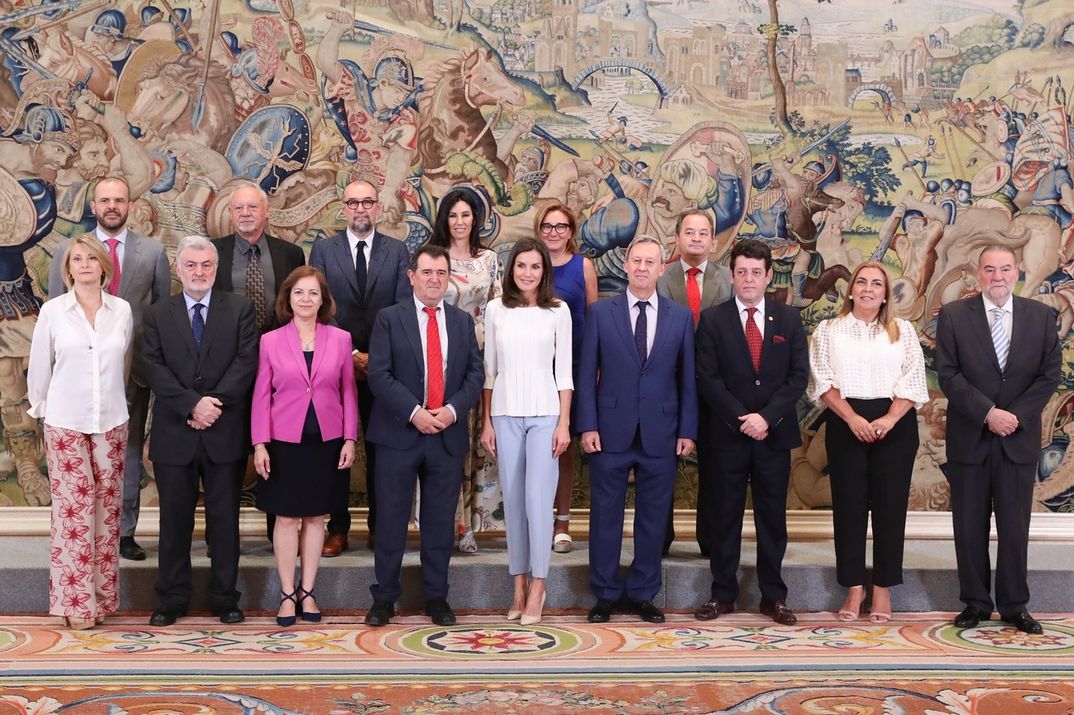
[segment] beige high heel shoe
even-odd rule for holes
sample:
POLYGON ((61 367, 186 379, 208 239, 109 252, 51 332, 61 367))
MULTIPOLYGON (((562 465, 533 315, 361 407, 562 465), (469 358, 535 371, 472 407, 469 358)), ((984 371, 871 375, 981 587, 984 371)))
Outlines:
MULTIPOLYGON (((520 625, 534 625, 540 622, 543 615, 540 612, 535 616, 528 615, 523 612, 520 616, 520 625)), ((546 599, 547 591, 542 593, 539 611, 543 611, 543 607, 546 599)))

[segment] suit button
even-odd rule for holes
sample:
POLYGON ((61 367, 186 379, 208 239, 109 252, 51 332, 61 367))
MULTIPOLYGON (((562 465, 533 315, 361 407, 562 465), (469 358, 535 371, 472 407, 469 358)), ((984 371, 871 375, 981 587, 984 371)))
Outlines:
POLYGON ((309 386, 308 385, 306 389, 307 395, 311 391, 309 386))
POLYGON ((761 385, 761 381, 758 379, 759 380, 755 380, 755 386, 759 386, 761 385))
POLYGON ((194 382, 196 382, 197 383, 202 381, 202 376, 198 375, 194 377, 194 382))

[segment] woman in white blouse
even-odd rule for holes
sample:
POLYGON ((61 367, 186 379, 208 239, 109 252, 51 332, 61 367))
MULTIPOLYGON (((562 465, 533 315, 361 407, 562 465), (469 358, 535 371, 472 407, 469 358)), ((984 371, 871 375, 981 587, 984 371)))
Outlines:
POLYGON ((515 244, 508 260, 502 296, 488 302, 485 318, 485 388, 483 392, 484 427, 480 441, 488 452, 497 456, 503 494, 510 574, 514 577, 514 599, 506 618, 528 625, 539 622, 546 595, 545 582, 549 567, 553 525, 550 516, 558 482, 558 458, 570 444, 569 419, 572 390, 572 325, 568 306, 554 296, 551 261, 546 246, 538 239, 524 238, 515 244))
POLYGON ((812 336, 810 355, 811 374, 807 395, 813 402, 823 402, 829 409, 825 442, 829 461, 838 582, 849 590, 837 617, 847 622, 858 618, 864 598, 866 532, 871 511, 873 534, 873 588, 870 622, 883 624, 891 619, 890 587, 901 584, 905 523, 909 491, 918 440, 915 409, 928 401, 923 357, 916 331, 910 323, 893 317, 890 280, 882 263, 868 261, 858 266, 850 280, 850 292, 836 317, 822 322, 812 336))
POLYGON ((118 542, 128 415, 125 388, 133 321, 129 303, 102 290, 113 276, 114 267, 103 245, 90 233, 73 240, 60 273, 69 291, 43 305, 32 338, 27 377, 30 416, 44 420, 44 434, 52 504, 49 614, 62 616, 68 628, 90 628, 119 607, 118 542))

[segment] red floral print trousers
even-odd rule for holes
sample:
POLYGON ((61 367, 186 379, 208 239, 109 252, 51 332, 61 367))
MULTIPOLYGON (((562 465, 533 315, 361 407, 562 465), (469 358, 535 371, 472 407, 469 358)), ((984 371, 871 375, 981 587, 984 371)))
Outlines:
POLYGON ((44 425, 44 436, 52 502, 49 615, 94 620, 119 610, 118 549, 124 461, 127 438, 127 423, 102 434, 90 434, 44 425))

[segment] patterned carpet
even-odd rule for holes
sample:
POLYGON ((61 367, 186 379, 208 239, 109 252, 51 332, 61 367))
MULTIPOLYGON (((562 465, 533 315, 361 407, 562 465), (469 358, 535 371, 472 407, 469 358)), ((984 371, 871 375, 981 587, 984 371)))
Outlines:
POLYGON ((74 713, 90 715, 238 714, 481 713, 820 713, 954 715, 1042 713, 1068 713, 1074 710, 1074 616, 1054 615, 1043 619, 1045 635, 1028 637, 997 621, 963 632, 950 625, 950 614, 911 614, 884 626, 839 623, 829 614, 807 614, 793 627, 780 627, 755 615, 740 613, 705 624, 677 614, 658 627, 619 617, 604 626, 589 625, 581 615, 552 615, 533 628, 499 622, 495 616, 468 615, 452 628, 431 627, 426 617, 405 616, 383 629, 364 629, 356 615, 330 617, 322 624, 278 629, 269 617, 257 617, 238 627, 222 627, 215 619, 191 617, 170 628, 150 629, 144 616, 111 618, 106 626, 89 631, 66 631, 53 618, 0 617, 0 713, 74 713))

